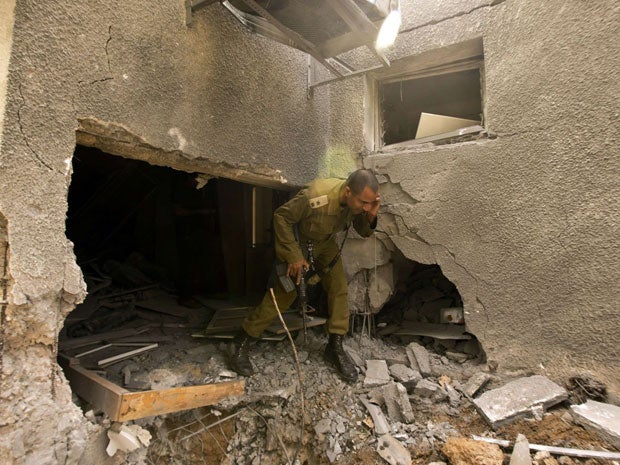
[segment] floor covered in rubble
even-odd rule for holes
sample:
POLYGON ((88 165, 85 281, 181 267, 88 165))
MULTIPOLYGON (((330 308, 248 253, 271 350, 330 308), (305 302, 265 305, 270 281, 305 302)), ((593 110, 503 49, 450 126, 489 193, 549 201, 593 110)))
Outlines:
MULTIPOLYGON (((305 342, 301 331, 296 333, 294 341, 300 366, 304 404, 302 409, 297 368, 290 341, 260 341, 254 346, 252 358, 257 373, 246 381, 245 394, 225 399, 217 405, 130 421, 149 431, 152 437, 149 446, 130 453, 124 463, 173 464, 285 464, 297 459, 299 464, 369 464, 402 463, 382 458, 378 449, 386 433, 408 449, 413 464, 448 463, 508 463, 508 455, 503 455, 498 446, 469 440, 474 435, 512 440, 523 433, 531 443, 578 449, 615 450, 609 444, 577 424, 568 412, 569 403, 584 400, 575 397, 585 393, 572 389, 570 399, 556 405, 538 418, 525 418, 493 430, 476 409, 469 395, 496 388, 512 380, 524 378, 528 373, 495 373, 477 359, 465 354, 456 360, 446 357, 445 344, 426 338, 373 338, 354 334, 346 342, 347 349, 359 365, 359 380, 353 384, 344 383, 322 360, 322 351, 327 340, 321 328, 310 329, 305 342), (424 377, 412 367, 407 340, 427 351, 431 371, 424 377), (410 409, 399 402, 394 385, 404 386, 410 409), (367 372, 368 360, 385 363, 387 371, 367 372), (369 410, 367 405, 378 405, 383 424, 369 410), (305 420, 302 433, 302 414, 305 420)), ((110 379, 135 389, 159 389, 201 383, 215 383, 237 378, 227 364, 230 342, 191 337, 187 329, 163 324, 144 333, 145 339, 160 340, 160 347, 107 368, 110 379)), ((539 451, 537 464, 614 464, 609 460, 548 455, 539 451)), ((108 427, 111 421, 95 407, 80 401, 89 420, 108 427)))

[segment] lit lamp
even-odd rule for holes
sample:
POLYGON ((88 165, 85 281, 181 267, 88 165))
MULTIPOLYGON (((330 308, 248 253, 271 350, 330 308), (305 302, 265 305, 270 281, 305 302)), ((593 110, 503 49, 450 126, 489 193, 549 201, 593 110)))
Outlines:
POLYGON ((390 7, 390 11, 381 26, 375 43, 375 49, 384 49, 392 46, 395 41, 397 34, 398 34, 401 23, 400 0, 396 0, 395 2, 391 2, 390 7))

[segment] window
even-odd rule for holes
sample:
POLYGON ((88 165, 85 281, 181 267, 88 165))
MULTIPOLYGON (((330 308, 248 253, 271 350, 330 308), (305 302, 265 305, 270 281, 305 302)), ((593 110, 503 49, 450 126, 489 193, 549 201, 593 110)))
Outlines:
POLYGON ((365 122, 373 127, 367 127, 367 134, 371 134, 371 139, 366 141, 370 150, 407 146, 427 142, 442 144, 464 141, 484 135, 484 71, 481 38, 471 41, 406 59, 387 70, 382 70, 367 78, 368 97, 372 103, 365 122))

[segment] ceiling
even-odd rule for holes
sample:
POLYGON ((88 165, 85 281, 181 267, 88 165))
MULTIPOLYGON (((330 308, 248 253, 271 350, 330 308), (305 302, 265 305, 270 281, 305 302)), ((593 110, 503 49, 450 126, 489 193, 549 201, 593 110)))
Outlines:
MULTIPOLYGON (((389 61, 374 45, 380 25, 391 9, 397 4, 395 0, 226 0, 220 2, 237 20, 252 31, 279 42, 306 52, 312 56, 336 76, 342 76, 357 72, 350 65, 339 59, 338 55, 362 46, 369 49, 382 66, 389 66, 389 61)), ((214 0, 187 0, 193 9, 200 5, 214 3, 214 0)))

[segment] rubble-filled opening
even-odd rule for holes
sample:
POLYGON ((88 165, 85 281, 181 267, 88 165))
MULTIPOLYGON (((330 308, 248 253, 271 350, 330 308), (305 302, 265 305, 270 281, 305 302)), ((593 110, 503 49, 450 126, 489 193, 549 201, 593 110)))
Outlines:
POLYGON ((75 254, 87 284, 88 296, 68 316, 59 338, 59 360, 74 391, 80 398, 115 421, 125 421, 209 405, 243 391, 244 382, 222 369, 226 366, 224 353, 210 353, 216 345, 204 345, 205 328, 221 311, 225 325, 231 315, 236 324, 263 295, 273 262, 272 214, 289 197, 289 192, 250 185, 230 179, 180 171, 108 154, 93 148, 77 146, 73 161, 73 174, 68 196, 67 235, 74 245, 75 254), (146 400, 139 395, 143 392, 151 396, 146 400))
POLYGON ((181 304, 190 304, 194 296, 246 296, 262 292, 272 263, 271 217, 274 208, 285 200, 285 193, 222 178, 214 178, 152 165, 144 162, 106 154, 96 149, 78 146, 74 157, 72 182, 69 191, 67 234, 74 244, 78 261, 88 282, 89 292, 112 279, 112 284, 128 288, 159 283, 177 295, 181 304))
POLYGON ((431 343, 441 352, 447 352, 450 357, 464 361, 470 358, 477 358, 484 361, 484 353, 475 336, 467 332, 465 324, 465 315, 462 298, 456 286, 442 272, 441 268, 436 264, 426 265, 401 257, 398 262, 396 283, 393 297, 387 302, 377 317, 380 334, 398 336, 403 338, 416 337, 431 343))

